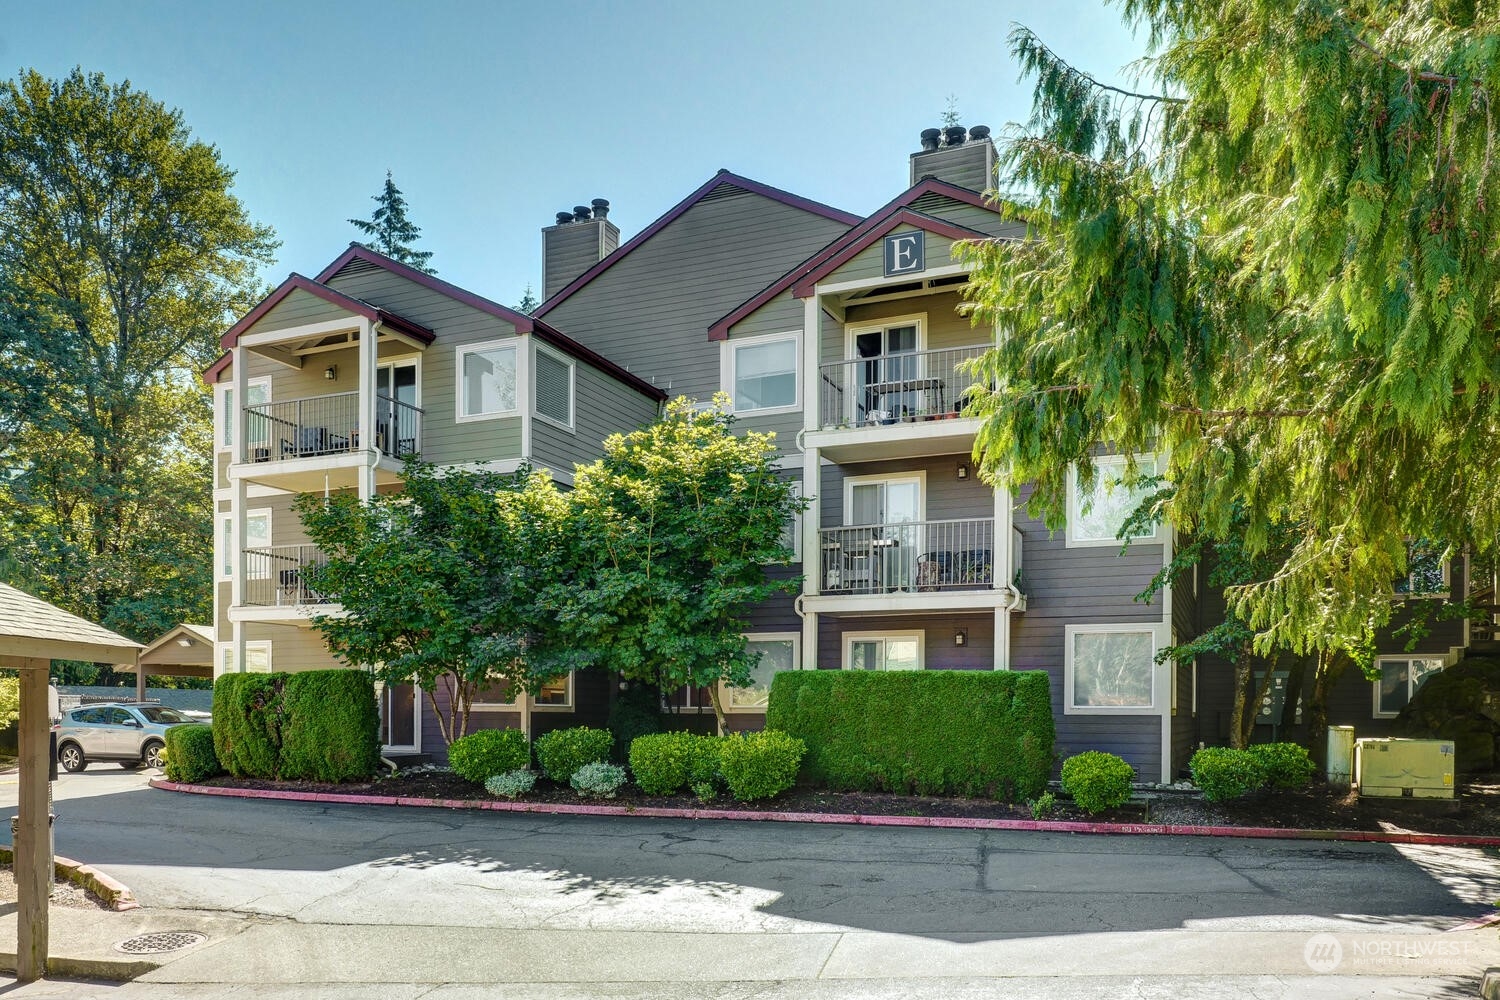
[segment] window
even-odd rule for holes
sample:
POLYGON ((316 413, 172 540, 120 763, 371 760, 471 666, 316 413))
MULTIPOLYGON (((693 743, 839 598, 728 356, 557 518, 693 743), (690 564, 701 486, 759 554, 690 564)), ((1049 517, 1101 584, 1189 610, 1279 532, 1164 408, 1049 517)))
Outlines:
POLYGON ((495 709, 514 710, 517 706, 515 695, 509 682, 496 679, 482 688, 476 689, 471 698, 471 707, 475 709, 495 709))
MULTIPOLYGON (((244 549, 268 548, 271 544, 272 510, 267 507, 248 511, 246 515, 246 535, 244 542, 244 549)), ((218 566, 221 580, 232 579, 235 566, 232 540, 233 514, 221 514, 218 566)), ((246 560, 246 579, 265 579, 269 577, 271 560, 266 557, 252 556, 246 560)))
POLYGON ((1399 657, 1401 658, 1378 658, 1379 679, 1374 682, 1374 718, 1393 718, 1406 706, 1417 691, 1431 676, 1443 669, 1445 661, 1440 658, 1399 657))
POLYGON ((847 329, 847 349, 850 362, 859 361, 848 369, 853 375, 851 403, 856 407, 855 416, 858 424, 887 423, 940 412, 939 398, 943 393, 939 379, 925 379, 922 345, 925 315, 892 318, 882 321, 883 325, 847 329))
POLYGON ((533 706, 540 709, 570 709, 573 704, 573 673, 569 673, 549 680, 542 685, 533 699, 533 706))
POLYGON ((798 356, 800 352, 800 334, 792 333, 727 342, 728 371, 724 380, 726 389, 732 397, 735 412, 783 412, 798 409, 800 405, 798 391, 798 356))
POLYGON ((734 687, 724 683, 722 702, 725 711, 762 712, 766 710, 771 683, 775 672, 798 669, 800 637, 797 633, 777 633, 773 634, 758 634, 747 636, 747 652, 759 658, 751 672, 752 684, 748 687, 734 687))
POLYGON ((924 631, 895 633, 845 633, 845 650, 844 669, 869 670, 917 670, 923 668, 924 631))
MULTIPOLYGON (((220 383, 219 422, 218 450, 232 450, 234 443, 234 418, 233 383, 220 383)), ((271 402, 271 380, 268 376, 247 380, 246 393, 247 405, 254 406, 271 402)), ((266 446, 269 442, 269 424, 263 417, 251 421, 248 425, 250 432, 249 447, 266 446)))
MULTIPOLYGON (((1067 546, 1120 545, 1119 531, 1138 506, 1157 487, 1143 484, 1127 487, 1121 481, 1125 473, 1126 456, 1104 456, 1095 460, 1096 473, 1092 492, 1086 496, 1081 493, 1077 469, 1070 469, 1066 535, 1067 546)), ((1157 475, 1156 457, 1148 455, 1137 457, 1138 473, 1144 477, 1157 475)), ((1157 538, 1157 526, 1150 530, 1130 537, 1136 540, 1157 538)))
POLYGON ((535 414, 541 419, 570 431, 574 429, 575 366, 573 362, 549 350, 538 346, 535 356, 534 387, 535 414))
MULTIPOLYGON (((246 672, 257 673, 270 673, 272 668, 272 642, 261 640, 259 641, 246 641, 245 647, 246 672)), ((233 643, 220 644, 220 673, 236 673, 233 643)))
POLYGON ((1159 625, 1070 625, 1065 628, 1066 637, 1064 691, 1065 712, 1069 714, 1158 714, 1157 675, 1167 669, 1155 662, 1159 625))
MULTIPOLYGON (((802 542, 803 514, 800 510, 792 516, 784 525, 780 541, 781 545, 793 553, 792 562, 800 562, 802 558, 802 542)), ((802 482, 798 480, 792 483, 794 494, 799 500, 803 498, 802 482)))
POLYGON ((493 343, 458 348, 456 365, 458 372, 457 421, 482 419, 514 414, 517 410, 517 346, 513 343, 493 343))
POLYGON ((1405 597, 1444 596, 1448 594, 1450 586, 1448 561, 1443 558, 1444 548, 1439 544, 1419 539, 1408 546, 1408 572, 1406 577, 1396 581, 1394 587, 1395 593, 1405 597))

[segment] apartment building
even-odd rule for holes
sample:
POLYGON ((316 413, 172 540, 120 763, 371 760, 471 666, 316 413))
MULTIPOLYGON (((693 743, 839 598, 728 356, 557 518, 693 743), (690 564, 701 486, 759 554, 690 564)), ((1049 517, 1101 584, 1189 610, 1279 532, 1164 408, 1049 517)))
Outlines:
MULTIPOLYGON (((436 464, 509 470, 526 460, 569 484, 574 463, 597 458, 604 436, 650 423, 667 397, 728 393, 743 428, 776 432, 782 469, 813 502, 793 530, 803 591, 754 609, 747 638, 762 655, 755 688, 725 692, 732 729, 761 726, 770 676, 781 669, 1045 669, 1052 677, 1059 744, 1069 752, 1104 748, 1131 761, 1143 781, 1174 777, 1197 742, 1222 740, 1228 713, 1227 665, 1156 663, 1156 652, 1222 612, 1188 580, 1146 602, 1136 598, 1173 554, 1173 531, 1164 525, 1122 547, 1115 534, 1136 499, 1120 488, 1072 496, 1066 530, 1054 533, 1024 512, 1026 498, 980 481, 971 459, 978 421, 964 409, 970 361, 994 343, 995 330, 974 324, 962 306, 968 269, 954 249, 961 241, 1024 239, 1025 225, 1001 215, 980 195, 994 173, 995 151, 986 128, 927 130, 907 166, 907 188, 871 215, 860 217, 722 170, 624 244, 602 198, 559 214, 543 232, 546 298, 530 317, 355 245, 311 279, 294 274, 222 337, 226 354, 206 375, 215 390, 218 512, 217 670, 300 670, 334 665, 310 620, 330 605, 302 583, 301 569, 320 560, 291 508, 297 493, 353 491, 361 498, 401 488, 401 461, 413 452, 436 464)), ((476 706, 479 726, 527 724, 534 732, 584 722, 602 725, 616 687, 600 672, 580 671, 518 704, 495 697, 476 706)), ((432 712, 408 685, 382 691, 383 737, 390 752, 443 753, 432 712)), ((705 691, 675 691, 665 707, 683 724, 712 724, 705 691)), ((1455 637, 1443 631, 1428 643, 1450 662, 1455 637)), ((1367 682, 1349 681, 1350 698, 1369 698, 1367 682)))

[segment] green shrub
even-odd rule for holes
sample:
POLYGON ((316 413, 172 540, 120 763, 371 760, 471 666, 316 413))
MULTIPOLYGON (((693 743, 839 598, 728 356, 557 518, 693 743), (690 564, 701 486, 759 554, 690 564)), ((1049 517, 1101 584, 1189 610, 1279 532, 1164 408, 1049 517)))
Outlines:
POLYGON ((1056 811, 1056 799, 1054 793, 1049 790, 1027 803, 1029 809, 1034 820, 1042 820, 1048 818, 1056 811))
POLYGON ((1049 683, 1046 672, 939 670, 894 672, 819 670, 779 672, 772 686, 765 724, 805 741, 804 776, 813 783, 840 790, 915 792, 921 794, 987 795, 1010 801, 1024 801, 1041 793, 1053 767, 1054 726, 1049 683))
POLYGON ((485 780, 484 785, 486 791, 493 795, 513 800, 531 791, 535 786, 536 774, 527 767, 493 775, 485 780))
POLYGON ((215 753, 222 767, 234 777, 277 778, 281 739, 281 687, 286 674, 234 673, 222 675, 215 681, 212 709, 215 753))
POLYGON ((1252 744, 1246 751, 1258 762, 1265 775, 1265 780, 1271 787, 1281 789, 1304 789, 1311 781, 1317 767, 1306 749, 1297 743, 1252 744))
POLYGON ((1100 751, 1088 751, 1069 758, 1063 763, 1061 770, 1061 784, 1079 806, 1091 814, 1124 805, 1130 798, 1134 769, 1119 756, 1100 751))
POLYGON ((614 759, 620 763, 628 763, 631 745, 638 736, 661 732, 661 695, 658 689, 638 682, 622 692, 610 707, 607 726, 614 738, 614 759))
POLYGON ((619 788, 627 782, 626 770, 621 766, 602 761, 596 761, 579 766, 570 777, 570 785, 583 798, 613 798, 619 788))
POLYGON ((214 735, 210 726, 198 724, 187 724, 170 727, 165 733, 166 753, 165 775, 170 781, 194 783, 216 775, 222 772, 214 747, 214 735))
POLYGON ((285 675, 281 695, 281 741, 278 771, 280 778, 335 782, 366 779, 378 769, 380 754, 380 720, 373 680, 367 672, 348 669, 323 669, 285 675))
POLYGON ((750 801, 772 797, 792 787, 796 781, 800 765, 807 748, 803 741, 776 729, 746 734, 735 733, 724 739, 719 749, 719 767, 730 793, 739 801, 750 801))
POLYGON ((454 773, 460 777, 476 784, 484 784, 492 777, 528 768, 530 764, 530 749, 525 733, 518 729, 482 729, 453 741, 448 750, 449 764, 454 773))
POLYGON ((1247 750, 1218 747, 1206 747, 1195 752, 1188 765, 1194 781, 1209 802, 1218 802, 1238 798, 1262 787, 1266 781, 1266 772, 1259 759, 1247 750))
POLYGON ((631 742, 629 756, 630 767, 636 782, 645 793, 653 795, 672 795, 689 786, 706 785, 712 789, 718 779, 722 738, 687 732, 641 735, 631 742))
POLYGON ((607 761, 613 745, 613 738, 609 731, 583 726, 550 732, 536 739, 534 743, 537 761, 548 778, 559 784, 568 784, 576 771, 585 765, 607 761))

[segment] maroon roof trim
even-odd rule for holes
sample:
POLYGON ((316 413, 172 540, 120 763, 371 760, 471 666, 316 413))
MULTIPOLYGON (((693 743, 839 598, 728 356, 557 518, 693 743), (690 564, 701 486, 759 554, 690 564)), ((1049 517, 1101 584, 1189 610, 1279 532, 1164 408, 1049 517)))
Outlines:
POLYGON ((217 383, 219 375, 230 366, 232 359, 232 354, 226 351, 223 355, 203 372, 202 377, 205 384, 211 387, 217 383))
POLYGON ((792 286, 793 295, 798 298, 806 298, 812 295, 818 280, 836 270, 899 225, 908 225, 952 240, 991 239, 985 233, 935 217, 904 208, 882 220, 881 224, 864 231, 859 239, 848 243, 837 253, 827 257, 801 276, 792 286))
POLYGON ((715 175, 631 239, 588 269, 541 304, 533 314, 539 319, 589 282, 624 258, 686 212, 711 192, 724 184, 731 184, 783 204, 851 226, 860 221, 861 217, 721 169, 715 175))
POLYGON ((294 273, 220 337, 220 344, 226 349, 235 346, 239 337, 294 291, 302 290, 350 312, 373 321, 386 322, 429 343, 436 337, 426 328, 329 287, 316 280, 294 273))
POLYGON ((582 361, 602 370, 659 402, 663 402, 669 397, 665 391, 615 364, 551 326, 540 321, 534 321, 534 335, 582 361))
MULTIPOLYGON (((807 259, 712 325, 709 330, 709 340, 727 340, 729 329, 794 284, 804 275, 852 243, 860 240, 892 215, 928 194, 935 193, 972 206, 994 210, 979 193, 932 177, 926 177, 894 198, 850 230, 807 259)), ((985 234, 970 231, 964 238, 987 238, 985 234)))

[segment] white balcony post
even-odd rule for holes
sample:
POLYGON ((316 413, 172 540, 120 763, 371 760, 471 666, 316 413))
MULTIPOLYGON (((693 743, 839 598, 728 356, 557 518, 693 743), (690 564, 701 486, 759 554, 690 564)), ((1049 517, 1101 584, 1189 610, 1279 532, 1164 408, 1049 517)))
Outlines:
MULTIPOLYGON (((818 448, 808 448, 804 443, 802 496, 810 501, 802 518, 803 595, 817 595, 822 588, 824 567, 823 551, 821 545, 821 458, 818 448)), ((819 365, 821 349, 821 322, 819 296, 815 293, 804 300, 803 351, 801 370, 803 390, 803 437, 818 428, 822 392, 819 365)), ((804 612, 802 617, 801 668, 817 670, 819 617, 816 612, 804 612)))
POLYGON ((361 501, 369 500, 375 491, 375 468, 379 460, 376 437, 376 420, 375 380, 377 361, 375 328, 371 320, 361 318, 360 325, 357 425, 360 433, 360 447, 365 459, 359 470, 358 495, 361 501))
POLYGON ((246 417, 248 378, 245 361, 247 352, 243 347, 236 345, 232 350, 232 401, 225 419, 229 420, 233 431, 231 459, 232 463, 239 464, 247 461, 248 453, 248 421, 246 417))
POLYGON ((1013 538, 1012 523, 1013 507, 1008 486, 998 484, 994 489, 994 539, 995 557, 992 563, 993 583, 997 593, 1006 593, 1005 603, 996 609, 994 653, 994 670, 1006 670, 1011 668, 1010 642, 1011 622, 1010 605, 1013 599, 1008 588, 1013 586, 1012 574, 1013 556, 1012 552, 1013 538))

